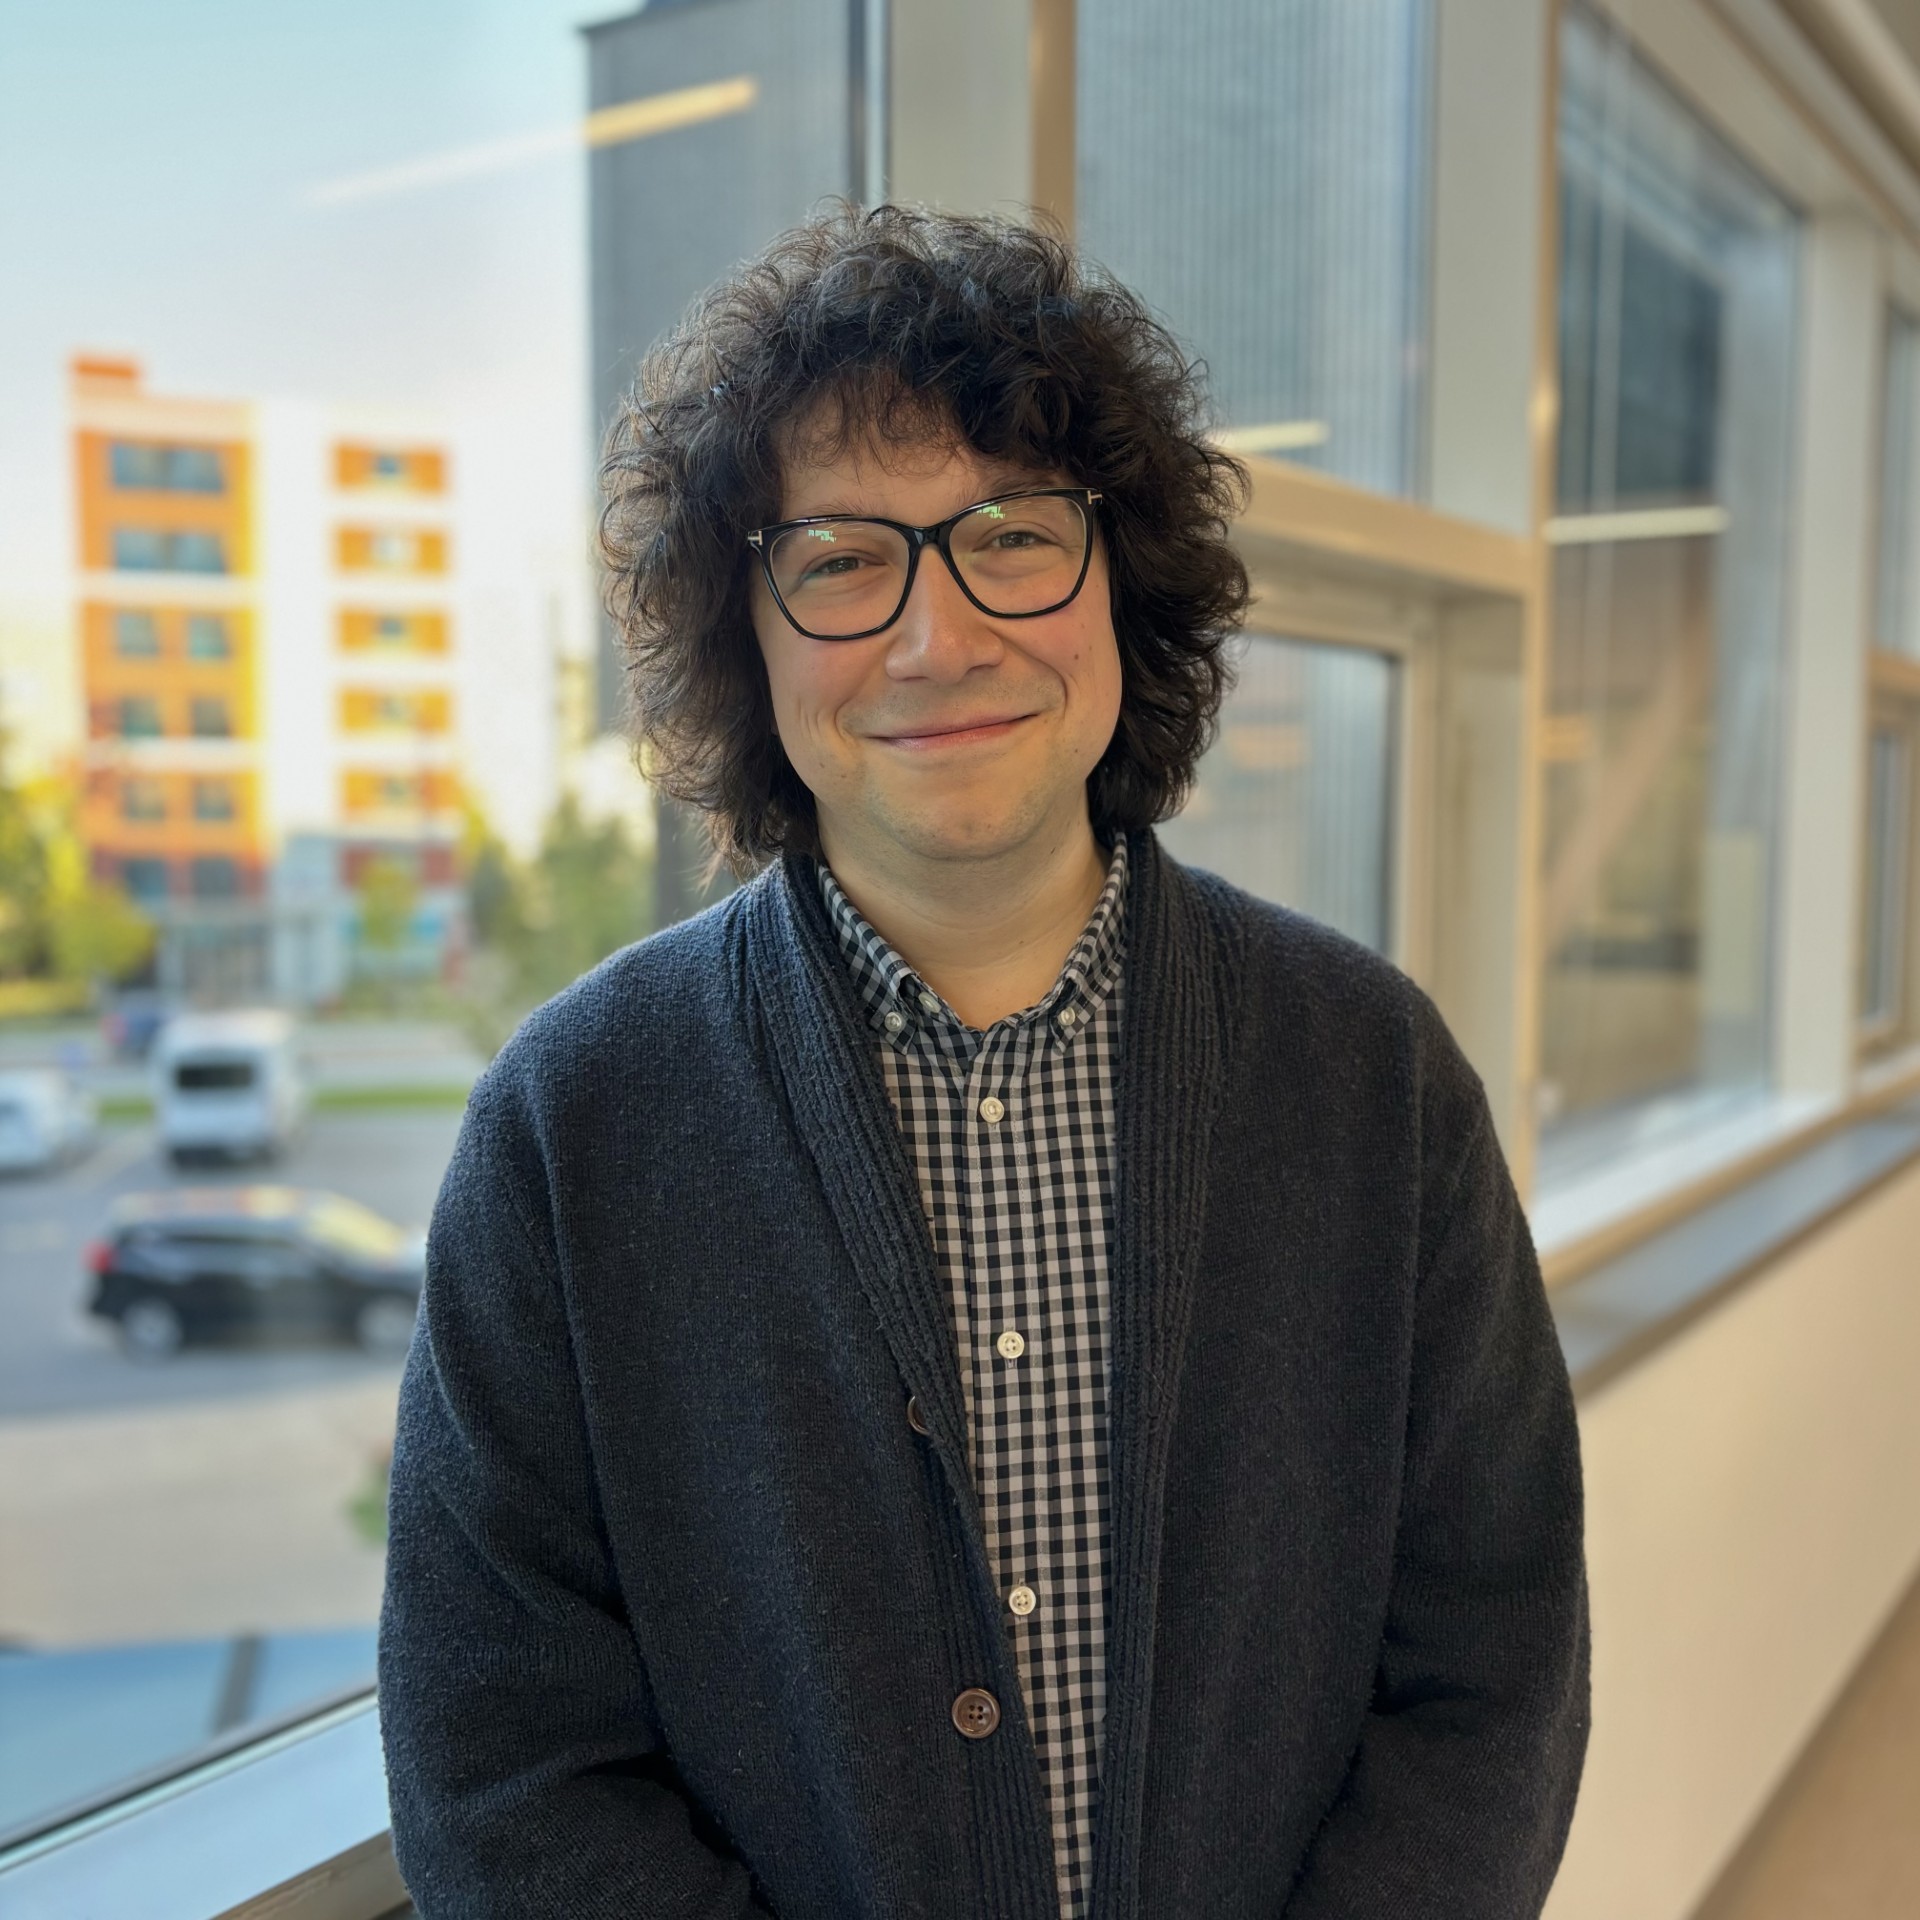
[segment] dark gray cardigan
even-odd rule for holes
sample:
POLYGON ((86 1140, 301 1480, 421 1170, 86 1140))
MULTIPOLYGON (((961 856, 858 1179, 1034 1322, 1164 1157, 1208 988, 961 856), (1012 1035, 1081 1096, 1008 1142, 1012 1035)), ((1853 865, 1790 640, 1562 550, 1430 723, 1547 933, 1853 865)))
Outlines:
MULTIPOLYGON (((475 1090, 432 1225, 424 1317, 402 1388, 379 1682, 398 1860, 424 1916, 598 1918, 773 1913, 799 1920, 1055 1920, 1048 1813, 968 1470, 953 1339, 915 1184, 811 874, 789 864, 692 922, 615 956, 529 1020, 475 1090), (1002 1704, 998 1733, 963 1739, 949 1717, 955 1695, 977 1685, 1002 1704)), ((1139 835, 1129 912, 1112 1293, 1112 1559, 1104 1789, 1091 1886, 1093 1920, 1536 1915, 1568 1830, 1588 1727, 1587 1632, 1574 1409, 1528 1235, 1476 1080, 1427 1000, 1389 965, 1316 924, 1181 868, 1139 835)))

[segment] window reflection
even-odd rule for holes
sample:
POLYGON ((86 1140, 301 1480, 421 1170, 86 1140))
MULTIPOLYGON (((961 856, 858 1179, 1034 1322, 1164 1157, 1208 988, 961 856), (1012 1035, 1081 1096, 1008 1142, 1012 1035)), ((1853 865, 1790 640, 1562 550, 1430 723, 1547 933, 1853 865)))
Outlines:
POLYGON ((1427 334, 1433 14, 1432 0, 1222 0, 1202 10, 1170 8, 1151 0, 1115 0, 1078 13, 1076 214, 1080 242, 1161 310, 1208 367, 1212 396, 1241 451, 1284 455, 1385 493, 1419 493, 1427 334))
POLYGON ((1161 829, 1164 842, 1177 858, 1221 875, 1255 894, 1310 915, 1384 953, 1390 943, 1396 663, 1379 653, 1255 634, 1249 637, 1235 689, 1224 707, 1218 741, 1202 761, 1194 792, 1180 816, 1161 829))
POLYGON ((1547 720, 1543 917, 1542 1174, 1548 1181, 1699 1118, 1701 1101, 1749 1098, 1767 1084, 1784 537, 1790 455, 1795 229, 1793 213, 1590 15, 1569 15, 1563 45, 1560 339, 1562 414, 1547 720))

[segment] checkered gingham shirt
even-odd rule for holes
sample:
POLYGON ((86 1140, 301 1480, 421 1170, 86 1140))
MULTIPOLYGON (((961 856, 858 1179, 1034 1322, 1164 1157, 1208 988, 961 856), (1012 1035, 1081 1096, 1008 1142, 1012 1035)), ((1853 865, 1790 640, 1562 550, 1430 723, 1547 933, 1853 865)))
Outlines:
POLYGON ((980 1031, 969 1029, 868 924, 822 865, 821 887, 838 939, 878 1038, 882 1075, 918 1176, 938 1264, 951 1304, 972 1458, 986 1536, 1049 1801, 1060 1912, 1065 1920, 1084 1914, 1099 1788, 1105 1693, 1105 1596, 1109 1558, 1108 1319, 1113 1210, 1114 1070, 1121 996, 1128 847, 1120 836, 1095 909, 1050 992, 1035 1006, 980 1031))

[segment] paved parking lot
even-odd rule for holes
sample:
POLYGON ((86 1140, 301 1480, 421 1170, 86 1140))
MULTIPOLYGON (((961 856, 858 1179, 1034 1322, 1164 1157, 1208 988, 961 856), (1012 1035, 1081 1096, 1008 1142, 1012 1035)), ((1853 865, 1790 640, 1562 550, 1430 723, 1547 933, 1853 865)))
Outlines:
MULTIPOLYGON (((156 1155, 150 1130, 111 1131, 96 1154, 54 1176, 0 1178, 0 1641, 53 1647, 364 1624, 377 1612, 383 1553, 354 1520, 391 1438, 398 1365, 343 1349, 191 1350, 166 1362, 133 1361, 83 1309, 89 1286, 83 1253, 117 1194, 158 1186, 243 1182, 263 1177, 251 1168, 177 1175, 156 1155)), ((425 1223, 457 1129, 457 1111, 316 1115, 293 1151, 264 1177, 346 1193, 404 1225, 425 1223)))
POLYGON ((21 1416, 165 1403, 351 1381, 395 1370, 346 1350, 190 1350, 163 1364, 134 1363, 117 1349, 109 1326, 86 1315, 85 1244, 104 1227, 110 1203, 118 1194, 157 1187, 243 1183, 262 1180, 331 1189, 362 1202, 404 1226, 425 1225, 458 1128, 457 1109, 324 1113, 312 1117, 292 1151, 273 1167, 173 1170, 156 1151, 150 1128, 110 1129, 93 1155, 55 1174, 0 1177, 0 1423, 21 1416))

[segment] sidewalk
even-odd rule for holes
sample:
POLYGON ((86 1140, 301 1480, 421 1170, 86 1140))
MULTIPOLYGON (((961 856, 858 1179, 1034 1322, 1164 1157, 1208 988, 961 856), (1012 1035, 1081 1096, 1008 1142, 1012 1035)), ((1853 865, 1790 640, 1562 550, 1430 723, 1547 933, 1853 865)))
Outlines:
POLYGON ((393 1433, 396 1385, 388 1381, 302 1389, 216 1403, 34 1418, 0 1424, 0 1638, 41 1648, 338 1626, 370 1622, 378 1611, 384 1555, 355 1530, 348 1509, 393 1433))

